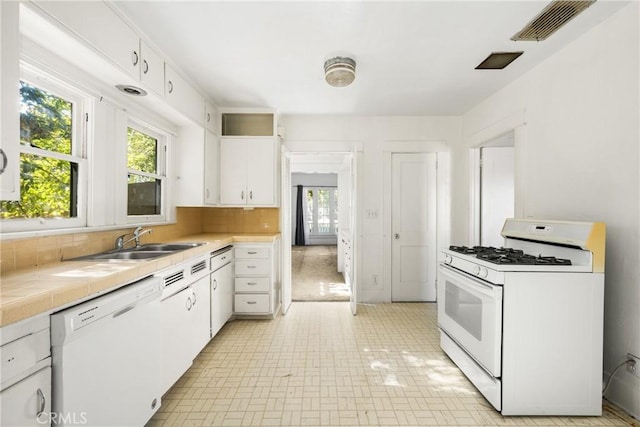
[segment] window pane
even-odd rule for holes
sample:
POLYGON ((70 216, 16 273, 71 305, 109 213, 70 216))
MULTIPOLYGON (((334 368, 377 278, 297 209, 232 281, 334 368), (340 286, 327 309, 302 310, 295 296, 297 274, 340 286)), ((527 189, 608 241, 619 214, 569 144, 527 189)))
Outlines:
POLYGON ((20 138, 22 144, 59 153, 72 154, 72 103, 68 101, 21 81, 20 86, 21 105, 20 114, 20 138))
POLYGON ((161 180, 134 174, 128 174, 128 190, 127 215, 159 215, 161 212, 161 180))
POLYGON ((21 195, 20 201, 7 201, 1 202, 1 219, 22 218, 68 218, 77 216, 77 193, 75 189, 77 185, 78 164, 72 162, 29 154, 21 153, 20 187, 21 195))
POLYGON ((314 230, 313 225, 314 227, 314 216, 313 212, 314 208, 314 200, 313 190, 309 189, 307 192, 307 224, 309 232, 312 233, 314 230))
POLYGON ((149 173, 157 173, 157 140, 152 137, 134 129, 128 128, 127 168, 149 173))
POLYGON ((330 226, 331 228, 330 217, 330 189, 317 189, 318 217, 318 233, 331 233, 330 226))

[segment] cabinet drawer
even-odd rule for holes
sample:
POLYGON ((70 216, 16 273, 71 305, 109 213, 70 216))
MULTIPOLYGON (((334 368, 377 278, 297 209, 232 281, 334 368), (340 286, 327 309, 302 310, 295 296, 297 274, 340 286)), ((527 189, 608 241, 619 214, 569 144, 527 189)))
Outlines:
POLYGON ((1 366, 2 380, 3 382, 29 369, 39 361, 44 359, 50 355, 50 341, 49 328, 35 333, 33 333, 4 345, 0 349, 1 366))
POLYGON ((260 248, 253 248, 235 247, 235 259, 266 259, 270 257, 270 251, 268 247, 260 248))
POLYGON ((252 275, 269 275, 270 271, 270 262, 267 260, 236 260, 235 265, 235 276, 252 275))
POLYGON ((251 278, 244 277, 242 278, 235 278, 235 292, 269 292, 270 286, 270 282, 269 278, 265 277, 251 278))
POLYGON ((235 300, 234 311, 237 313, 270 313, 270 294, 235 294, 235 300))

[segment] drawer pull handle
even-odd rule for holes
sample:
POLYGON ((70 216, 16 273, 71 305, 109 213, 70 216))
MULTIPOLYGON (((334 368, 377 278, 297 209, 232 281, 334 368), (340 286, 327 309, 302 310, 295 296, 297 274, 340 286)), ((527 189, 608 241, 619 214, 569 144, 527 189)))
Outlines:
POLYGON ((40 388, 38 388, 37 391, 38 402, 39 404, 38 411, 36 415, 37 418, 41 416, 43 413, 45 409, 46 405, 46 397, 40 388))
POLYGON ((247 305, 248 304, 252 305, 258 303, 255 301, 247 301, 247 305))
POLYGON ((257 254, 257 251, 248 251, 247 253, 251 255, 253 255, 257 254))
POLYGON ((213 289, 216 290, 217 288, 217 279, 214 279, 213 282, 213 289))
POLYGON ((257 282, 247 282, 248 287, 249 286, 252 286, 257 285, 257 282))
POLYGON ((246 267, 249 269, 254 269, 257 267, 254 265, 250 265, 246 267))

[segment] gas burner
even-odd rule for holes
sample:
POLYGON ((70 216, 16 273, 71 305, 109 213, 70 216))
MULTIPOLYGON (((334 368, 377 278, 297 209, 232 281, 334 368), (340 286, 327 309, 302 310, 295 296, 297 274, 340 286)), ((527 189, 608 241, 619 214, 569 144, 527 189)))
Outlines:
POLYGON ((501 247, 500 248, 483 246, 475 246, 471 247, 463 246, 450 246, 449 249, 455 252, 472 256, 482 260, 497 264, 510 264, 533 265, 571 265, 570 259, 563 259, 550 256, 546 256, 525 254, 522 250, 518 249, 501 247))

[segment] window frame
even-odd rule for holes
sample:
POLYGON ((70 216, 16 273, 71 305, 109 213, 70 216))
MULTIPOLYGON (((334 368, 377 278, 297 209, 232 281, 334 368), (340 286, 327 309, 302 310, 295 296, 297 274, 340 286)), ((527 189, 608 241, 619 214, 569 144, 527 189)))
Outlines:
POLYGON ((21 154, 28 154, 76 163, 78 166, 77 185, 75 190, 77 199, 76 208, 77 216, 69 218, 29 218, 0 220, 3 232, 20 232, 52 230, 86 227, 88 222, 88 178, 90 174, 87 153, 88 128, 87 123, 87 112, 91 97, 78 88, 58 78, 44 70, 22 61, 20 65, 20 80, 28 84, 72 103, 72 123, 71 154, 66 154, 24 145, 20 141, 16 141, 18 154, 17 161, 21 163, 21 154))
POLYGON ((332 209, 336 205, 338 200, 337 187, 329 186, 310 186, 304 188, 305 192, 312 191, 313 196, 312 199, 313 202, 312 207, 312 214, 311 218, 313 227, 309 232, 309 236, 315 236, 317 237, 338 235, 337 225, 338 213, 337 209, 332 209), (318 224, 318 208, 319 210, 318 201, 318 190, 329 190, 329 220, 330 228, 328 232, 320 232, 318 224))
MULTIPOLYGON (((127 224, 140 224, 166 222, 169 203, 168 178, 168 171, 170 134, 135 117, 128 117, 124 143, 125 147, 124 169, 127 175, 132 174, 160 180, 160 214, 152 215, 129 215, 128 210, 128 204, 126 200, 128 196, 128 187, 124 188, 123 197, 125 198, 123 215, 125 216, 127 224), (127 135, 129 127, 146 135, 156 139, 157 156, 156 161, 156 172, 155 174, 128 168, 128 137, 127 135)), ((124 179, 125 186, 128 186, 128 179, 124 179)))

